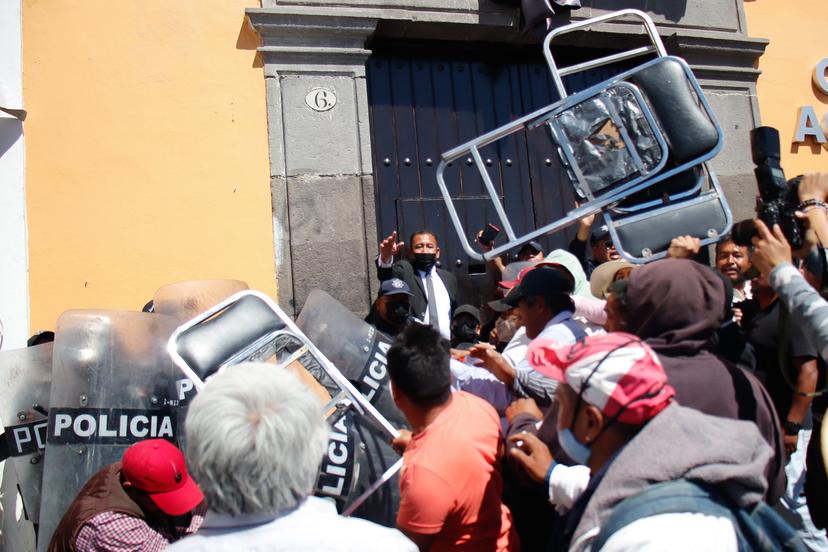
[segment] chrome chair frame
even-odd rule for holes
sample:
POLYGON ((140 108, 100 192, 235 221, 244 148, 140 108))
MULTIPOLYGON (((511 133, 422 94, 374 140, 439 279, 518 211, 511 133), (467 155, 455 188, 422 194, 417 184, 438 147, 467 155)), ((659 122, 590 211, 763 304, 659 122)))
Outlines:
MULTIPOLYGON (((543 49, 554 85, 560 96, 560 100, 444 152, 436 172, 437 182, 461 245, 471 259, 488 261, 538 237, 558 231, 576 223, 583 217, 602 211, 617 249, 622 256, 638 264, 665 256, 667 251, 637 253, 625 251, 612 225, 631 222, 615 220, 616 216, 632 215, 658 207, 661 201, 650 201, 636 205, 618 206, 621 200, 701 164, 709 176, 710 190, 707 194, 718 198, 727 220, 726 229, 732 224, 732 218, 717 177, 705 163, 720 153, 723 143, 723 132, 688 64, 680 58, 668 56, 654 23, 648 15, 638 10, 626 9, 591 19, 574 23, 553 30, 545 37, 543 49), (561 218, 521 236, 516 234, 480 153, 480 149, 519 131, 536 128, 547 124, 558 149, 559 155, 568 169, 577 193, 588 200, 561 218), (584 181, 572 152, 572 147, 556 121, 561 114, 586 101, 599 97, 614 88, 623 87, 632 93, 660 149, 660 162, 650 170, 642 164, 631 139, 617 113, 610 114, 638 171, 638 176, 595 196, 584 181), (663 170, 668 156, 668 146, 654 114, 638 87, 626 80, 634 75, 666 59, 674 60, 681 65, 700 108, 712 123, 718 138, 714 147, 703 154, 677 166, 663 170), (473 247, 464 229, 445 181, 447 165, 465 156, 470 156, 481 177, 500 224, 509 240, 485 253, 473 247), (552 40, 561 35, 625 17, 635 17, 641 21, 651 44, 559 69, 551 50, 552 40), (561 78, 565 76, 653 53, 658 57, 637 67, 570 96, 561 78)), ((701 178, 693 188, 670 197, 669 210, 680 209, 684 201, 694 201, 693 195, 703 194, 701 178)), ((703 239, 703 244, 716 242, 721 234, 703 239)))
MULTIPOLYGON (((367 417, 392 438, 396 438, 400 433, 353 385, 306 337, 291 319, 266 295, 260 292, 249 290, 237 293, 219 303, 177 328, 168 341, 167 350, 176 366, 191 380, 198 391, 206 384, 187 363, 178 350, 178 340, 182 334, 226 309, 245 296, 253 296, 265 303, 284 324, 284 328, 273 331, 242 348, 221 364, 219 369, 248 360, 280 335, 288 334, 298 339, 304 345, 299 351, 307 350, 341 391, 324 407, 323 412, 328 413, 332 408, 342 406, 352 406, 361 414, 367 417)), ((284 367, 297 358, 298 354, 293 354, 276 366, 284 367)))

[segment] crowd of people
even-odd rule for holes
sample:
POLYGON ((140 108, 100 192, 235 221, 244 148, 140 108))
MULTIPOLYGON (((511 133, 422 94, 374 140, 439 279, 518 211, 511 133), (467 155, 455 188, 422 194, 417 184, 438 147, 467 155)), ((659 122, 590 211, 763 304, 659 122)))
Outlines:
POLYGON ((129 447, 121 462, 107 467, 86 483, 52 538, 50 550, 425 550, 827 550, 828 490, 821 425, 827 406, 825 364, 828 354, 828 300, 828 174, 805 176, 799 185, 800 217, 807 229, 805 246, 793 252, 781 229, 755 221, 756 235, 748 247, 726 237, 717 243, 711 265, 702 262, 698 240, 678 235, 667 259, 637 266, 620 259, 606 229, 585 218, 569 248, 546 253, 536 241, 522 247, 512 264, 496 258, 500 297, 485 305, 459 305, 456 277, 439 267, 439 238, 427 230, 413 233, 406 248, 395 233, 381 242, 376 263, 381 285, 367 321, 396 340, 387 353, 390 396, 408 424, 392 444, 402 456, 396 529, 338 515, 332 502, 311 495, 331 430, 320 415, 320 400, 292 374, 263 363, 231 366, 212 378, 188 408, 184 454, 164 440, 148 440, 129 447))

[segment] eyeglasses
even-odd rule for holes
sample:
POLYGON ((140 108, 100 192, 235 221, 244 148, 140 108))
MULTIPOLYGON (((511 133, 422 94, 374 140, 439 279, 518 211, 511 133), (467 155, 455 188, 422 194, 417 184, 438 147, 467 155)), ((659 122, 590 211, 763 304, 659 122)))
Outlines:
POLYGON ((603 244, 606 249, 610 249, 614 248, 614 244, 612 240, 605 240, 603 244))

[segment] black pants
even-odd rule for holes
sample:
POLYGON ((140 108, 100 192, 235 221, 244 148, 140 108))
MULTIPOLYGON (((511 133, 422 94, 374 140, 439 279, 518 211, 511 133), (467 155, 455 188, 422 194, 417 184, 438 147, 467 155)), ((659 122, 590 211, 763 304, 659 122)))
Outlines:
POLYGON ((821 452, 821 434, 822 424, 814 420, 813 429, 807 452, 806 461, 807 475, 804 487, 804 491, 807 501, 808 508, 814 525, 821 529, 828 527, 828 484, 828 477, 825 464, 821 452))

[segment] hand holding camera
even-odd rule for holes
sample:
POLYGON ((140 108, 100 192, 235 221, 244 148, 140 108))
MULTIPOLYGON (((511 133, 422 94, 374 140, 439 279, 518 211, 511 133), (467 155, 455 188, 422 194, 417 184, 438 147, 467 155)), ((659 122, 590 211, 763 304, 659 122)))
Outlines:
POLYGON ((819 243, 828 244, 828 208, 823 201, 828 197, 828 173, 816 173, 801 177, 798 187, 798 195, 801 202, 795 213, 796 217, 805 223, 801 247, 793 251, 783 231, 779 226, 769 227, 761 220, 757 219, 752 222, 758 234, 751 239, 755 249, 751 261, 760 272, 768 273, 776 266, 785 262, 790 262, 792 254, 804 259, 810 250, 819 243))
MULTIPOLYGON (((757 127, 750 132, 752 157, 756 166, 754 170, 759 193, 759 203, 757 207, 757 218, 763 222, 768 229, 778 225, 790 245, 795 249, 801 248, 804 242, 805 229, 802 221, 795 215, 801 202, 798 195, 799 177, 787 181, 780 163, 780 143, 778 130, 771 127, 757 127)), ((732 232, 734 240, 738 245, 747 246, 751 245, 753 239, 759 236, 754 220, 748 219, 734 224, 732 232)))
POLYGON ((493 248, 495 239, 500 232, 500 228, 493 224, 490 223, 476 235, 476 241, 483 247, 485 251, 489 251, 493 248))

